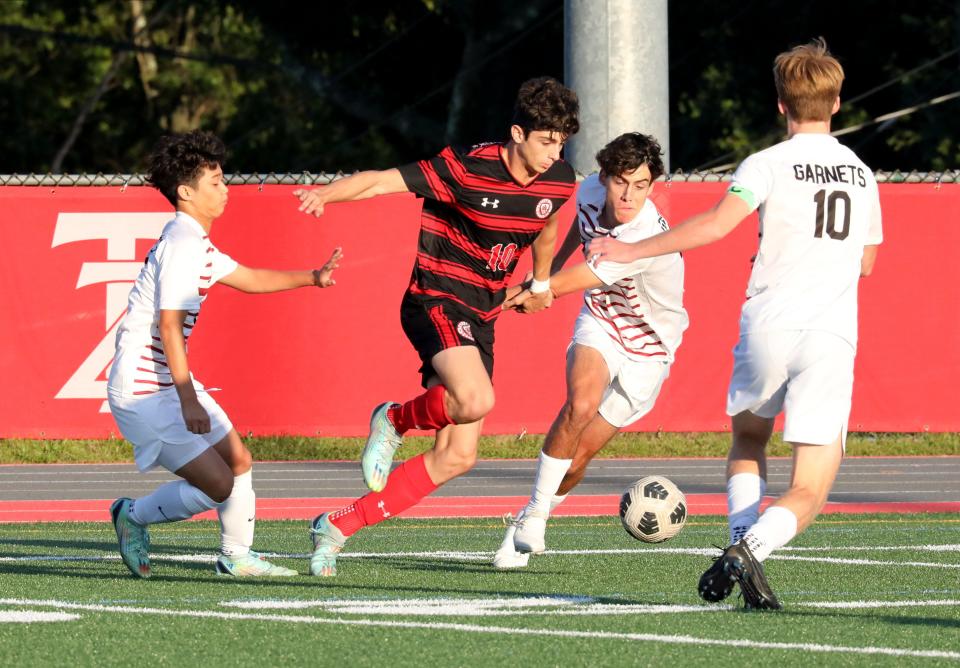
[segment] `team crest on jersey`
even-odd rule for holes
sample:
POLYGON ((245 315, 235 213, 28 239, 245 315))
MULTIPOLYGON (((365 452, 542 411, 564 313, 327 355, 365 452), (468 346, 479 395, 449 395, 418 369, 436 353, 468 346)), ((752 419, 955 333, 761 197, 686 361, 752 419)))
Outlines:
POLYGON ((475 340, 469 323, 465 321, 460 321, 456 327, 458 333, 461 337, 471 341, 475 340))
POLYGON ((543 219, 548 217, 551 213, 553 209, 553 205, 551 199, 545 198, 538 202, 535 211, 537 217, 543 219))

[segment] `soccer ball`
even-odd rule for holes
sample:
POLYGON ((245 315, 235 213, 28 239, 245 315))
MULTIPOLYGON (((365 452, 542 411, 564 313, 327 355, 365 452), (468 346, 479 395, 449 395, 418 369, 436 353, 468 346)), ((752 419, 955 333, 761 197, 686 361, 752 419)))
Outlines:
POLYGON ((645 477, 632 484, 623 494, 620 501, 619 512, 623 526, 630 535, 643 542, 658 543, 670 539, 679 533, 684 526, 687 512, 685 495, 667 477, 654 475, 645 477))

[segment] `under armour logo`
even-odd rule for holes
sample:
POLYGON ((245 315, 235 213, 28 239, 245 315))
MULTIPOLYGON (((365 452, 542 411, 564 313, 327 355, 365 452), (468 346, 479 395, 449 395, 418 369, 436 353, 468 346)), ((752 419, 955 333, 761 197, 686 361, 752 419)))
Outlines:
POLYGON ((498 199, 489 200, 488 198, 484 197, 481 204, 483 207, 487 207, 489 205, 494 209, 498 208, 499 203, 498 199))
POLYGON ((380 510, 384 518, 388 518, 392 515, 390 512, 385 510, 385 502, 381 500, 377 504, 377 506, 380 510))

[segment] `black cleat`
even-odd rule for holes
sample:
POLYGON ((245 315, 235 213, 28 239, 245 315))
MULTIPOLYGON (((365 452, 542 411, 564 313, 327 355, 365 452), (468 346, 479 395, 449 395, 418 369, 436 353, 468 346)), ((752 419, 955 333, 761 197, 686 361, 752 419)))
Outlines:
POLYGON ((713 564, 701 575, 698 586, 699 595, 705 601, 714 603, 724 600, 731 594, 736 578, 726 572, 724 565, 726 555, 733 546, 724 550, 720 556, 714 558, 713 564))
POLYGON ((726 598, 731 592, 735 581, 739 583, 746 609, 778 610, 782 608, 766 579, 761 563, 756 560, 745 541, 741 540, 727 548, 723 553, 701 577, 699 584, 699 594, 705 601, 717 602, 726 598))

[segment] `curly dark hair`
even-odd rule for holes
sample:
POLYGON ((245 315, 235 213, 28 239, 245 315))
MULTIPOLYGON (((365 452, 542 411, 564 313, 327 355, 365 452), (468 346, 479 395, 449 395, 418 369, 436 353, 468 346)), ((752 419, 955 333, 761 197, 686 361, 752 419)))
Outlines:
POLYGON ((148 159, 147 182, 157 188, 175 208, 178 202, 177 189, 179 185, 184 184, 195 186, 198 178, 206 167, 212 169, 223 165, 226 154, 226 149, 222 141, 213 133, 195 130, 184 134, 164 135, 157 143, 148 159))
POLYGON ((664 174, 664 166, 661 156, 663 152, 659 143, 654 137, 635 132, 622 134, 610 142, 596 154, 596 160, 603 174, 609 176, 618 176, 626 172, 632 172, 644 164, 648 165, 653 180, 664 174))
POLYGON ((576 134, 579 129, 579 101, 575 92, 552 77, 540 77, 525 81, 520 87, 516 100, 511 125, 517 125, 523 128, 525 136, 534 131, 556 131, 566 138, 576 134))

